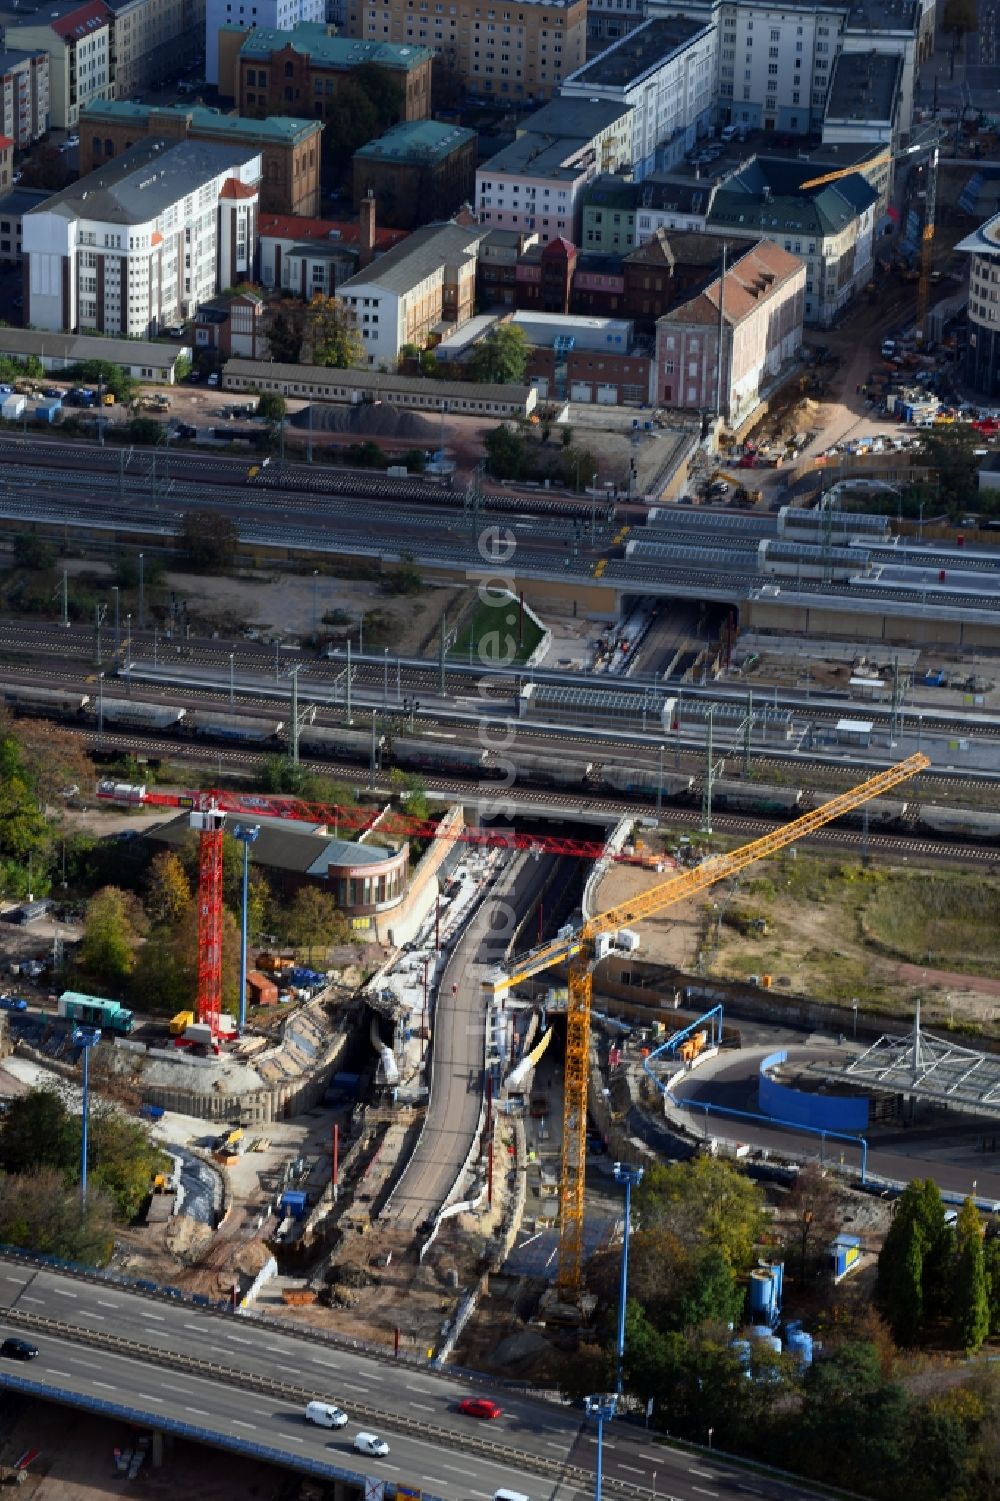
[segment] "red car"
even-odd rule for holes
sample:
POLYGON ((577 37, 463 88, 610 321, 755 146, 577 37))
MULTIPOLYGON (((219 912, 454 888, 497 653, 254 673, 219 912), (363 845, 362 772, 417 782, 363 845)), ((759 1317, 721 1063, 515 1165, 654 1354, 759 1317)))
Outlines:
POLYGON ((458 1411, 465 1415, 488 1420, 499 1419, 502 1415, 502 1408, 493 1400, 486 1398, 465 1398, 458 1405, 458 1411))

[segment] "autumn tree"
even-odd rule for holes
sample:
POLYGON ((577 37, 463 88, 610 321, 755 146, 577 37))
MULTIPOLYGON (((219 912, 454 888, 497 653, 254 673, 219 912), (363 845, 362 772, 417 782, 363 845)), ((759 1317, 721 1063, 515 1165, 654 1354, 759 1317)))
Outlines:
POLYGON ((112 989, 124 986, 135 965, 135 954, 143 926, 141 909, 135 897, 115 886, 107 886, 96 892, 88 904, 82 939, 77 956, 78 968, 85 977, 98 984, 112 989))
MULTIPOLYGON (((192 899, 174 922, 155 927, 139 950, 131 985, 131 993, 136 1002, 141 998, 144 1009, 162 1015, 172 1015, 181 1010, 192 1008, 197 994, 198 972, 198 922, 197 903, 192 899)), ((233 913, 227 908, 223 913, 222 954, 222 1001, 225 1009, 235 1012, 237 1008, 239 984, 239 927, 233 913)))
POLYGON ((152 922, 156 924, 173 924, 179 920, 191 902, 192 890, 186 871, 178 855, 172 849, 157 853, 150 864, 146 880, 146 909, 152 922))
POLYGON ((199 510, 185 512, 181 520, 179 535, 179 543, 189 562, 195 566, 209 570, 219 570, 231 566, 235 558, 239 540, 238 526, 231 518, 219 512, 199 510))
POLYGON ((806 1163, 798 1172, 787 1197, 785 1208, 794 1225, 787 1236, 785 1253, 796 1258, 800 1280, 815 1279, 823 1268, 827 1246, 842 1224, 842 1202, 836 1179, 817 1163, 806 1163))
POLYGON ((284 914, 283 929, 288 941, 297 948, 305 949, 310 957, 314 947, 343 943, 347 937, 347 926, 332 897, 315 885, 303 885, 296 891, 284 914))
POLYGON ((982 1223, 973 1199, 966 1197, 959 1212, 955 1229, 956 1259, 953 1293, 953 1321, 957 1341, 966 1352, 973 1353, 981 1347, 990 1332, 990 1314, 985 1267, 982 1223))
POLYGON ((85 751, 80 737, 60 725, 44 720, 24 720, 17 723, 15 735, 20 747, 22 764, 39 800, 45 803, 69 786, 85 786, 92 782, 94 771, 93 763, 85 751))
POLYGON ((300 360, 305 324, 305 305, 298 299, 288 298, 274 304, 270 309, 268 324, 268 345, 271 358, 277 363, 295 364, 300 360))
POLYGON ((306 306, 303 333, 303 348, 309 354, 306 362, 327 367, 346 368, 359 363, 363 359, 364 347, 353 313, 341 299, 317 294, 306 306))
POLYGON ((0 1173, 0 1241, 39 1253, 94 1266, 104 1266, 110 1259, 114 1244, 113 1206, 109 1196, 98 1184, 88 1191, 86 1217, 81 1219, 78 1187, 67 1182, 65 1174, 53 1167, 41 1167, 25 1173, 0 1173))
POLYGON ((762 1190, 739 1168, 720 1158, 704 1155, 683 1163, 657 1164, 648 1169, 633 1199, 641 1228, 668 1227, 686 1247, 698 1248, 715 1247, 736 1273, 752 1266, 756 1249, 765 1228, 767 1218, 762 1190))

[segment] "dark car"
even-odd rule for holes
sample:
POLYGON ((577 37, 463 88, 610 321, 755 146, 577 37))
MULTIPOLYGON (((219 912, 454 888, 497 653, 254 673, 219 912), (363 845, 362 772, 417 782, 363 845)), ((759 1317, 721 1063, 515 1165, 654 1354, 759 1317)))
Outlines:
POLYGON ((487 1398, 466 1398, 459 1402, 458 1410, 461 1414, 487 1420, 493 1420, 502 1416, 502 1408, 494 1401, 487 1398))
POLYGON ((25 1361, 36 1358, 39 1353, 38 1349, 28 1341, 20 1338, 6 1338, 0 1345, 0 1357, 3 1357, 25 1361))
POLYGON ((46 386, 41 388, 41 395, 47 399, 60 398, 63 396, 63 391, 59 388, 51 386, 46 386))

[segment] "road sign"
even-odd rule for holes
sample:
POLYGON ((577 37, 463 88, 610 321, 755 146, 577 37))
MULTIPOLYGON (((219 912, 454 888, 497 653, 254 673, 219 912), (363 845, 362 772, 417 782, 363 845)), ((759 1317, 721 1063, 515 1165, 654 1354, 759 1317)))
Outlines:
POLYGON ((385 1482, 381 1479, 370 1477, 365 1477, 364 1494, 364 1501, 383 1501, 385 1488, 385 1482))
POLYGON ((422 1501, 422 1494, 421 1490, 401 1485, 397 1483, 395 1489, 397 1501, 422 1501))

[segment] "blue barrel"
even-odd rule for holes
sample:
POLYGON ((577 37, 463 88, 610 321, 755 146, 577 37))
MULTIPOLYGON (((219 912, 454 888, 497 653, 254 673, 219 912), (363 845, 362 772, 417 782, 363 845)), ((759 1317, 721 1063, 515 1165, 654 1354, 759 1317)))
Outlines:
POLYGON ((788 1352, 802 1368, 809 1366, 813 1359, 813 1343, 812 1336, 806 1331, 800 1329, 788 1335, 788 1352))

